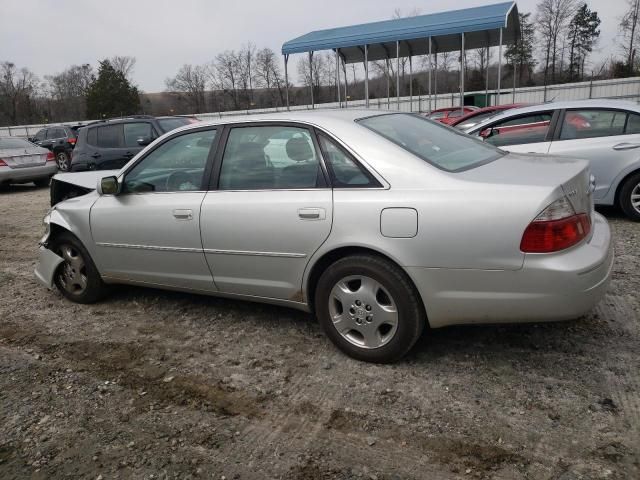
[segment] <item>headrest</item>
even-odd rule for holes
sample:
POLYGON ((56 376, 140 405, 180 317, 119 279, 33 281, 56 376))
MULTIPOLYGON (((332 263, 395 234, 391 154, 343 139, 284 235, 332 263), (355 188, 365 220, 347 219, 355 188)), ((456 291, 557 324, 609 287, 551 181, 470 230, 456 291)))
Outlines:
POLYGON ((312 159, 314 158, 314 154, 309 144, 309 140, 305 138, 301 137, 295 137, 288 140, 286 144, 286 151, 289 158, 297 162, 300 162, 312 159))

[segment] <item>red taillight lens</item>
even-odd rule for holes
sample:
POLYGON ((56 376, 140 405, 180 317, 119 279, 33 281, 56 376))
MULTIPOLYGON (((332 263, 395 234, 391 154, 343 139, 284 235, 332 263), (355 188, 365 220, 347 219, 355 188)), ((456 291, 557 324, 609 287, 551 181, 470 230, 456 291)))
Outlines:
POLYGON ((526 228, 521 241, 520 250, 526 253, 547 253, 556 252, 570 247, 578 243, 590 234, 591 222, 589 215, 585 213, 576 214, 570 203, 565 197, 551 204, 526 228))
POLYGON ((76 143, 76 138, 71 137, 67 139, 67 142, 72 145, 75 145, 76 143))
POLYGON ((8 166, 6 162, 1 158, 0 159, 0 166, 8 166))
POLYGON ((48 162, 55 161, 55 156, 53 152, 48 152, 46 157, 46 161, 48 162))

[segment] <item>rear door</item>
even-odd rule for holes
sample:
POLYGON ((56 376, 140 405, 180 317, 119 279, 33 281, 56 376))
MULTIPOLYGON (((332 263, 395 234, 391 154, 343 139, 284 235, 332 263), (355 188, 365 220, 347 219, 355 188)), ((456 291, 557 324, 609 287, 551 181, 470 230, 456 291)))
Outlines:
POLYGON ((594 200, 599 200, 606 196, 617 176, 629 166, 640 159, 640 115, 620 109, 592 108, 584 109, 569 109, 562 114, 559 134, 552 143, 549 153, 580 158, 589 160, 592 174, 595 176, 596 186, 594 193, 594 200))
POLYGON ((310 257, 328 237, 332 223, 332 191, 328 183, 312 131, 307 126, 296 124, 263 124, 227 126, 224 139, 225 147, 218 152, 212 190, 208 192, 202 204, 201 219, 202 242, 207 260, 217 286, 222 292, 245 295, 302 301, 300 289, 304 270, 310 257))
POLYGON ((502 119, 486 126, 477 132, 486 142, 508 151, 523 153, 548 153, 551 143, 554 112, 550 110, 523 114, 502 119))
POLYGON ((204 198, 217 138, 217 131, 214 127, 186 131, 169 138, 140 159, 121 176, 122 193, 115 195, 101 195, 91 209, 91 231, 96 247, 96 260, 104 276, 120 280, 206 291, 216 290, 212 276, 205 259, 200 235, 201 205, 204 198))

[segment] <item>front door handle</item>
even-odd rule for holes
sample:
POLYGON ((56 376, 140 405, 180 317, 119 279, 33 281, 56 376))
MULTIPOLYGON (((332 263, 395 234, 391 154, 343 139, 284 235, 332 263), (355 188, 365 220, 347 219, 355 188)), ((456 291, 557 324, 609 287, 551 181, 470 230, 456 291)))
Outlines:
POLYGON ((326 217, 325 209, 321 208, 299 208, 298 211, 298 215, 300 219, 305 220, 324 220, 326 217))
POLYGON ((176 219, 181 220, 192 220, 193 218, 193 211, 190 209, 174 209, 173 211, 173 215, 176 219))
POLYGON ((622 142, 624 143, 620 143, 613 146, 613 149, 618 151, 623 150, 628 150, 638 148, 640 147, 640 143, 636 143, 622 142))

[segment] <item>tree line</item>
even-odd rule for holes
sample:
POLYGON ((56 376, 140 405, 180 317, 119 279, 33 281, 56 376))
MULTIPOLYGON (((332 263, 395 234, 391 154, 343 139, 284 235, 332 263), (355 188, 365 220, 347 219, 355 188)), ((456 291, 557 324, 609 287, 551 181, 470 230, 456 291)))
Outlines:
MULTIPOLYGON (((140 113, 159 115, 174 114, 195 114, 210 111, 240 110, 284 106, 286 102, 286 86, 282 57, 269 48, 259 48, 249 42, 238 50, 229 50, 219 53, 208 63, 201 65, 184 64, 172 77, 166 79, 164 92, 142 93, 132 81, 136 60, 129 56, 117 56, 98 61, 97 69, 88 64, 71 66, 60 73, 39 78, 27 68, 8 61, 0 62, 0 125, 55 122, 100 118, 140 113)), ((635 54, 640 39, 640 0, 626 0, 627 8, 620 20, 615 53, 596 64, 590 60, 600 38, 600 17, 586 2, 578 0, 540 0, 534 12, 520 12, 520 34, 518 41, 505 47, 501 75, 502 86, 533 86, 637 75, 640 70, 640 58, 635 54)), ((310 89, 316 103, 335 101, 337 94, 336 67, 339 71, 342 88, 346 77, 348 99, 355 100, 364 98, 362 66, 337 64, 334 52, 316 52, 310 65, 307 55, 298 56, 297 62, 289 66, 289 100, 292 105, 310 103, 310 89)), ((396 95, 396 68, 400 68, 401 94, 407 95, 410 87, 415 95, 426 94, 428 60, 425 55, 413 58, 414 75, 409 86, 408 60, 370 62, 370 98, 383 98, 396 95)), ((496 48, 464 51, 466 91, 484 90, 488 74, 491 88, 495 88, 498 58, 496 48)), ((459 87, 460 52, 437 53, 438 93, 456 92, 459 87)), ((404 14, 397 9, 392 18, 419 15, 418 9, 404 14)))

